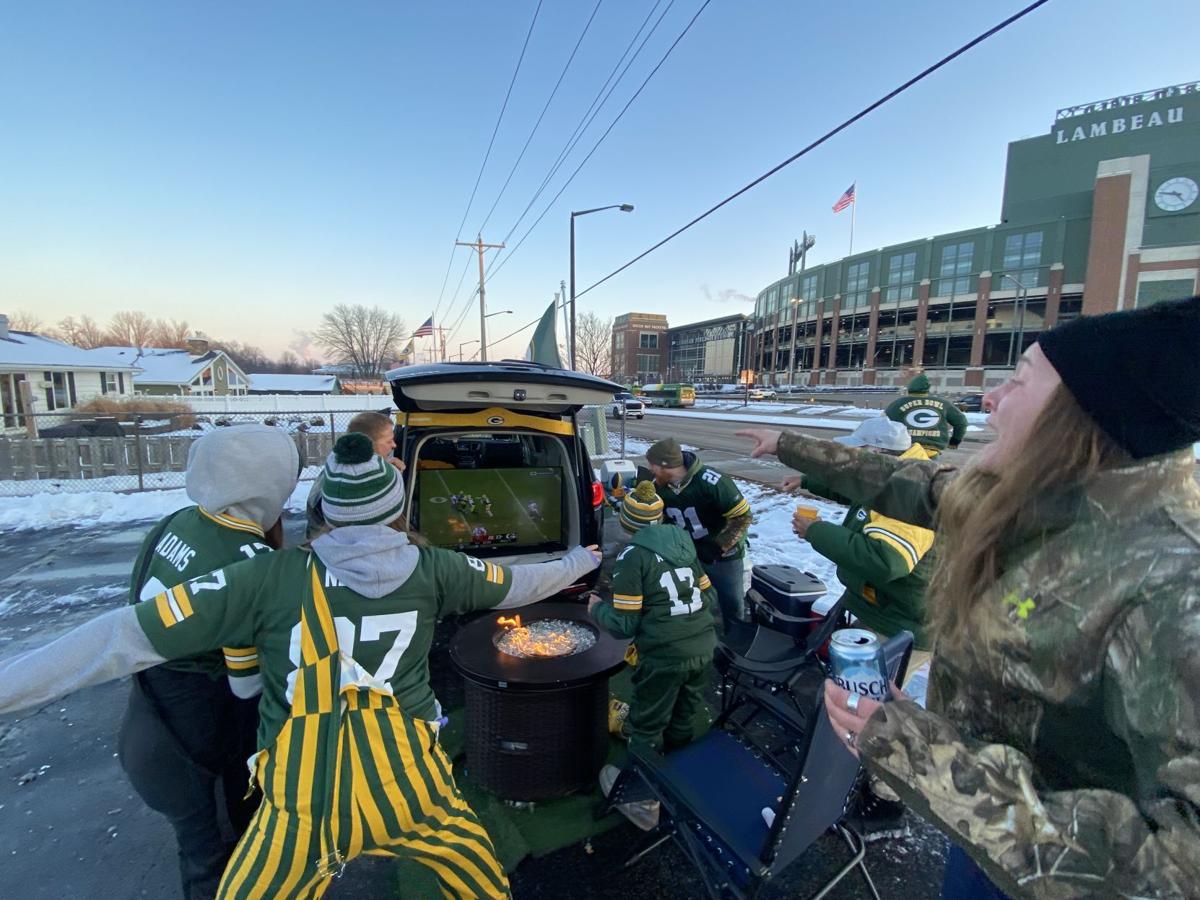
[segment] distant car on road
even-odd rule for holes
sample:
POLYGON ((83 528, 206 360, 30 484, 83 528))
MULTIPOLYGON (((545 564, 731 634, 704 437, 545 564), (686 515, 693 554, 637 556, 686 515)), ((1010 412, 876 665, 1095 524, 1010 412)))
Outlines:
POLYGON ((614 418, 620 418, 625 414, 631 418, 644 419, 645 411, 645 406, 642 400, 630 392, 618 392, 614 397, 610 412, 614 418))
POLYGON ((752 387, 749 392, 749 400, 760 401, 776 400, 778 396, 774 389, 767 387, 752 387))
POLYGON ((954 399, 954 405, 964 412, 981 412, 983 393, 971 393, 962 395, 954 399))

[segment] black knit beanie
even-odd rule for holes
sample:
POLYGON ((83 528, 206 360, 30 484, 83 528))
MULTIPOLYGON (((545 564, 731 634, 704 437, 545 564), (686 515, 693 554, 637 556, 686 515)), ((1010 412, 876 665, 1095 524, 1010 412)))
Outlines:
POLYGON ((1186 300, 1164 302, 1142 309, 1074 319, 1039 336, 1038 343, 1076 401, 1107 435, 1137 460, 1177 450, 1200 440, 1200 295, 1186 300))

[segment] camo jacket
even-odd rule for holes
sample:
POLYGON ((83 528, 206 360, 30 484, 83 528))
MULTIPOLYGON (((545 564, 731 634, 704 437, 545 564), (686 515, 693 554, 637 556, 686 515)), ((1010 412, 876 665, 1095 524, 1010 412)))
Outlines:
MULTIPOLYGON (((885 706, 865 726, 858 742, 866 766, 971 855, 998 886, 1011 895, 1043 898, 1200 896, 1200 499, 1191 448, 1102 474, 1079 494, 1036 500, 1042 530, 1005 552, 1002 578, 979 599, 966 651, 935 647, 928 711, 903 698, 885 706)), ((780 439, 778 456, 789 466, 823 479, 830 488, 895 518, 927 527, 955 470, 935 462, 904 461, 790 433, 780 439)), ((953 552, 954 535, 939 535, 940 552, 953 552)))

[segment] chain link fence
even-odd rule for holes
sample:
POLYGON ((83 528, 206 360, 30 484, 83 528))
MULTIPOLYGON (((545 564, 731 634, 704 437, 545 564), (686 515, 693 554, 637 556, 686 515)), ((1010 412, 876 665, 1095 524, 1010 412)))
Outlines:
POLYGON ((349 421, 360 412, 377 411, 393 416, 394 409, 369 406, 374 398, 363 397, 363 408, 350 410, 324 410, 150 413, 87 416, 79 413, 49 413, 24 416, 0 433, 0 497, 28 496, 33 494, 96 491, 132 492, 183 487, 190 444, 208 431, 245 422, 255 422, 282 429, 294 439, 304 463, 301 480, 314 479, 337 437, 346 431, 349 421))

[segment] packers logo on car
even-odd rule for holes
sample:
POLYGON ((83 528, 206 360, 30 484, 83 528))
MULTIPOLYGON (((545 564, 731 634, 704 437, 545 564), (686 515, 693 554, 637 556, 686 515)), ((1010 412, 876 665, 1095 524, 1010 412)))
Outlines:
POLYGON ((487 418, 487 424, 495 426, 499 426, 504 424, 505 420, 503 416, 494 415, 487 418))

